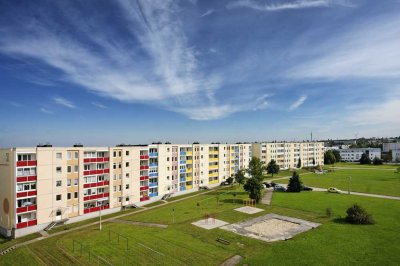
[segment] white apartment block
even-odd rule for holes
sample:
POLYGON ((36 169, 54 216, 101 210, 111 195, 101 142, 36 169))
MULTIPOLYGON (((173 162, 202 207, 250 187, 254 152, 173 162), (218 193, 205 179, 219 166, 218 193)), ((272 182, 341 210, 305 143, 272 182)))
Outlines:
POLYGON ((341 158, 342 161, 347 162, 357 162, 360 160, 363 153, 366 153, 371 160, 372 160, 376 157, 380 159, 381 159, 381 149, 379 148, 351 148, 349 149, 343 149, 339 150, 341 158))
POLYGON ((388 152, 392 150, 400 150, 400 142, 393 142, 391 143, 383 143, 383 152, 388 152))
POLYGON ((156 144, 150 145, 103 147, 45 147, 0 149, 0 233, 6 236, 18 237, 51 227, 58 223, 70 223, 98 216, 100 211, 104 214, 112 213, 133 205, 141 205, 158 200, 166 196, 177 195, 198 190, 202 186, 212 187, 218 185, 241 169, 247 168, 252 155, 251 144, 194 144, 190 145, 172 144, 156 144))
POLYGON ((396 149, 398 150, 392 150, 392 162, 400 162, 400 149, 396 149))
POLYGON ((268 164, 271 160, 275 160, 281 169, 291 169, 296 168, 300 158, 302 167, 314 166, 319 165, 323 165, 324 161, 324 142, 264 142, 262 143, 252 143, 252 152, 253 156, 260 158, 264 164, 268 164))

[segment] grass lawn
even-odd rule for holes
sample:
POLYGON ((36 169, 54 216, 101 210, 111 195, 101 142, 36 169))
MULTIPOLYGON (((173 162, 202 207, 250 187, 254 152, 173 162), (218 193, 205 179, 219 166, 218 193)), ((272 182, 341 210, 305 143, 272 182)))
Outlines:
MULTIPOLYGON (((275 178, 285 177, 292 176, 294 170, 280 170, 278 174, 274 174, 273 178, 275 178)), ((309 173, 309 171, 305 169, 297 169, 295 171, 301 174, 302 173, 309 173)), ((263 178, 270 179, 272 178, 272 175, 270 174, 268 174, 263 176, 265 177, 263 178)))
POLYGON ((340 162, 341 163, 336 163, 333 165, 328 165, 324 165, 324 168, 332 168, 332 166, 336 167, 355 168, 373 168, 390 169, 398 169, 396 168, 400 167, 400 164, 392 164, 374 165, 373 164, 367 165, 358 163, 340 162))
MULTIPOLYGON (((395 196, 400 196, 400 174, 393 171, 370 169, 335 169, 335 171, 324 174, 314 174, 300 175, 303 182, 307 186, 311 186, 323 188, 334 187, 344 190, 348 190, 349 181, 348 177, 351 176, 350 191, 395 196)), ((284 180, 280 180, 279 182, 284 182, 284 180)))
POLYGON ((167 205, 121 218, 126 221, 135 221, 164 224, 168 225, 168 228, 147 227, 118 222, 104 222, 103 230, 99 231, 97 226, 92 226, 85 229, 53 237, 27 246, 0 257, 0 265, 36 265, 40 264, 55 265, 65 265, 82 264, 87 265, 104 264, 103 259, 115 265, 218 265, 229 257, 238 254, 245 258, 243 262, 252 265, 291 265, 348 265, 352 264, 369 265, 396 265, 400 260, 400 233, 398 229, 400 225, 400 201, 331 194, 322 192, 282 193, 274 193, 272 206, 257 206, 266 210, 256 215, 243 214, 232 210, 236 207, 242 206, 239 199, 248 197, 240 188, 225 188, 210 193, 167 205), (216 218, 232 223, 265 214, 271 212, 323 223, 321 227, 299 235, 291 240, 273 243, 268 243, 234 234, 220 229, 206 230, 193 226, 191 222, 202 219, 206 213, 216 213, 216 218), (377 223, 370 226, 355 226, 342 223, 338 216, 344 216, 346 208, 357 201, 373 215, 377 223), (217 236, 231 241, 231 245, 223 245, 216 241, 217 236), (325 217, 325 210, 328 206, 332 209, 335 216, 331 218, 325 217), (74 240, 86 246, 80 254, 80 244, 75 243, 75 252, 73 252, 73 244, 74 240), (89 262, 89 249, 91 254, 89 262), (120 237, 118 244, 118 233, 120 237))

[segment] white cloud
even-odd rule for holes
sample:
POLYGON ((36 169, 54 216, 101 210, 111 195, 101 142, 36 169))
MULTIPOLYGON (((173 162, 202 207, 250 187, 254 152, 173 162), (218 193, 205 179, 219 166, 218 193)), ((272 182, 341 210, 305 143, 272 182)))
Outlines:
POLYGON ((208 16, 214 13, 216 11, 212 9, 209 9, 201 15, 200 14, 200 18, 208 16))
POLYGON ((60 97, 56 97, 54 98, 53 99, 54 103, 58 104, 71 109, 75 109, 76 107, 73 103, 68 100, 65 99, 60 97))
POLYGON ((289 107, 290 112, 291 111, 292 111, 296 109, 302 105, 303 105, 306 100, 307 100, 307 96, 305 95, 304 95, 300 97, 289 107))
POLYGON ((100 103, 96 102, 92 102, 92 106, 93 105, 99 108, 103 109, 107 109, 107 106, 104 105, 100 103))
POLYGON ((13 101, 9 103, 11 104, 10 105, 14 106, 12 107, 18 107, 16 108, 23 106, 21 104, 13 101))
MULTIPOLYGON (((346 29, 343 34, 328 39, 318 47, 309 52, 313 53, 311 57, 305 62, 294 67, 287 72, 288 76, 294 78, 328 79, 330 80, 348 78, 398 78, 400 74, 400 17, 386 16, 383 18, 376 18, 371 21, 365 21, 351 28, 346 29)), ((307 49, 305 49, 303 54, 307 54, 307 49)))
POLYGON ((46 108, 42 107, 41 109, 40 107, 40 111, 47 114, 54 114, 54 112, 46 108))
POLYGON ((259 11, 275 11, 295 9, 315 8, 320 7, 344 6, 349 7, 353 6, 349 1, 343 0, 302 0, 273 3, 269 1, 244 0, 243 0, 239 0, 231 2, 227 5, 227 8, 239 8, 241 7, 253 9, 259 11))

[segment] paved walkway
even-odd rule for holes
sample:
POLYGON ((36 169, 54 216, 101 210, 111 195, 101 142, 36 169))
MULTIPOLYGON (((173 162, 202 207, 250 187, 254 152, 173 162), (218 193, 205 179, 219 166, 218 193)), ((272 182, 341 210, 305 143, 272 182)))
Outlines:
POLYGON ((270 205, 272 197, 273 191, 273 189, 267 188, 265 193, 261 201, 262 204, 270 205))
POLYGON ((221 264, 219 265, 222 266, 234 266, 239 264, 243 258, 239 255, 234 255, 234 256, 230 258, 221 264))

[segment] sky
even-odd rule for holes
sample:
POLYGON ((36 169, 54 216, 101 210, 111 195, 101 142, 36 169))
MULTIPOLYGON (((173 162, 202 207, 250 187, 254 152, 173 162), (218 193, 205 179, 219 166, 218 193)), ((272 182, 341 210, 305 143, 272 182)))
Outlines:
POLYGON ((232 142, 286 140, 308 140, 312 131, 314 139, 400 136, 400 1, 334 0, 222 0, 215 1, 189 0, 156 0, 20 1, 4 1, 0 2, 0 147, 33 146, 43 142, 65 147, 79 142, 86 146, 149 143, 156 141, 182 143, 232 142))

